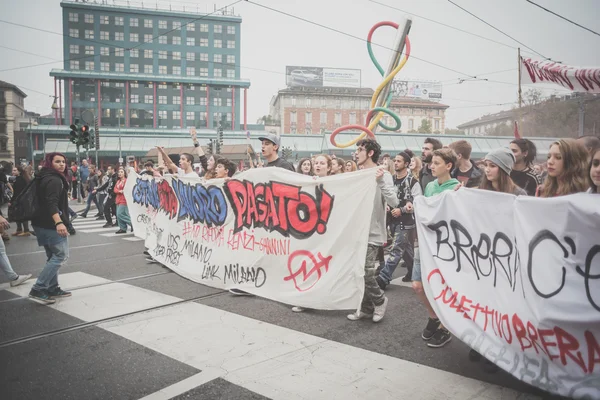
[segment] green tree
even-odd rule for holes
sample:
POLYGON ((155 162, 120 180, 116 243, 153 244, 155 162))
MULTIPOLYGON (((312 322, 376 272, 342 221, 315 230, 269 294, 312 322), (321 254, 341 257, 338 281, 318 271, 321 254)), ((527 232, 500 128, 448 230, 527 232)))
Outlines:
POLYGON ((431 122, 427 119, 423 119, 421 123, 421 125, 418 130, 419 133, 432 133, 432 129, 431 122))

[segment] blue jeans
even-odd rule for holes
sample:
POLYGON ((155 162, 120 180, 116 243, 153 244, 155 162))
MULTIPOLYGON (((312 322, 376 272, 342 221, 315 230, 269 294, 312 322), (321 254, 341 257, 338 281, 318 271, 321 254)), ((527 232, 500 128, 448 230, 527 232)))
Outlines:
POLYGON ((6 275, 8 279, 12 281, 18 279, 18 274, 15 273, 11 265, 6 253, 6 248, 3 240, 0 239, 0 267, 6 275))
MULTIPOLYGON (((392 229, 394 236, 393 246, 389 257, 379 275, 382 280, 388 285, 392 279, 392 275, 400 262, 404 257, 406 252, 412 259, 414 252, 414 243, 413 234, 414 228, 410 229, 401 229, 400 225, 394 225, 392 229)), ((410 270, 408 276, 412 275, 410 270)))
POLYGON ((100 207, 95 194, 93 194, 90 191, 87 200, 87 204, 85 209, 82 214, 86 216, 89 211, 91 206, 92 201, 96 206, 97 207, 99 214, 100 212, 100 207))
POLYGON ((107 196, 107 194, 101 194, 99 193, 95 196, 97 196, 98 204, 97 202, 98 212, 99 213, 101 217, 102 216, 104 215, 104 204, 106 200, 107 196))
POLYGON ((117 222, 121 230, 127 231, 127 227, 130 226, 133 228, 131 223, 130 216, 128 210, 127 205, 117 205, 117 222))
POLYGON ((47 229, 33 226, 37 239, 39 245, 44 247, 47 257, 47 261, 45 266, 38 278, 32 289, 42 291, 54 291, 58 286, 58 271, 61 266, 65 264, 69 257, 69 251, 68 238, 60 236, 55 229, 47 229))

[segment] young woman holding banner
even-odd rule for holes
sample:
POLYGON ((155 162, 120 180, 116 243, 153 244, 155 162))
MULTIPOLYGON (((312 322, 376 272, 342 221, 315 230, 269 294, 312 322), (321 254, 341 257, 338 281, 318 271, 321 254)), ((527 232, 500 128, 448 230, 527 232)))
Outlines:
POLYGON ((572 139, 562 139, 551 144, 548 156, 548 176, 545 181, 540 187, 536 195, 540 197, 551 197, 567 195, 587 191, 588 187, 587 177, 588 173, 588 154, 585 148, 579 143, 572 139))
POLYGON ((515 163, 515 157, 509 148, 499 148, 489 153, 484 159, 485 167, 483 176, 479 188, 482 189, 511 194, 519 196, 522 195, 528 195, 526 191, 515 184, 510 175, 515 163))

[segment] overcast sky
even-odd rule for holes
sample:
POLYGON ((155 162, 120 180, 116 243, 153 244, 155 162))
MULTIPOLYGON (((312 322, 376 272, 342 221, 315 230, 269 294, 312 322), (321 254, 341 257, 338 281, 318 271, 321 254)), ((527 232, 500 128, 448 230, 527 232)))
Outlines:
MULTIPOLYGON (((401 78, 444 81, 442 102, 450 106, 447 113, 447 127, 453 127, 483 115, 511 108, 510 105, 497 106, 491 105, 517 101, 517 47, 521 46, 524 56, 541 57, 469 15, 446 0, 376 0, 404 10, 399 11, 365 0, 254 0, 259 4, 318 23, 364 39, 372 25, 383 20, 397 21, 404 15, 413 15, 413 25, 410 34, 413 55, 427 62, 412 58, 399 74, 401 78), (422 16, 505 44, 499 44, 426 20, 422 16), (478 81, 457 82, 469 74, 509 84, 478 81), (484 74, 505 70, 511 71, 488 75, 484 74)), ((242 16, 242 77, 250 79, 248 121, 252 122, 269 112, 269 103, 274 94, 285 86, 285 65, 296 65, 362 69, 362 86, 375 88, 381 78, 369 59, 365 42, 243 1, 234 6, 235 12, 242 16)), ((600 67, 600 37, 573 25, 522 0, 453 0, 458 4, 544 56, 575 66, 600 67)), ((62 63, 26 68, 24 67, 62 59, 62 36, 0 23, 0 79, 20 86, 27 94, 26 109, 44 114, 50 111, 53 82, 49 75, 50 68, 60 68, 62 63), (4 47, 14 48, 31 54, 17 52, 4 47)), ((0 19, 36 27, 58 33, 62 32, 60 0, 0 0, 0 19)), ((533 0, 538 4, 596 31, 600 31, 600 0, 533 0)), ((178 0, 170 2, 174 9, 188 8, 212 11, 214 3, 220 8, 235 1, 178 0)), ((395 33, 392 28, 382 28, 374 37, 374 42, 385 47, 392 47, 395 33)), ((376 46, 375 53, 386 67, 390 51, 376 46)), ((563 92, 548 88, 544 93, 563 92)), ((169 2, 161 0, 157 4, 169 6, 169 2)), ((146 1, 144 5, 156 4, 156 1, 146 1)))

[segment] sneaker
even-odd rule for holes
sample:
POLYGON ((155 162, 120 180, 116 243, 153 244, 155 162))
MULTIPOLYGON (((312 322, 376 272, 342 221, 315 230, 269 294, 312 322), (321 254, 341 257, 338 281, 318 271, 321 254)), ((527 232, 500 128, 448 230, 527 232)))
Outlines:
POLYGON ((423 331, 422 334, 422 339, 427 341, 431 339, 434 335, 438 329, 440 323, 439 319, 435 318, 429 318, 428 321, 427 325, 423 331))
POLYGON ((108 228, 113 227, 113 224, 111 223, 107 223, 103 225, 102 228, 108 228))
POLYGON ((58 287, 53 290, 48 292, 50 298, 52 299, 59 298, 69 297, 73 294, 71 292, 62 290, 60 287, 58 287))
POLYGON ((105 219, 104 216, 100 216, 96 217, 96 220, 104 220, 105 219))
POLYGON ((41 291, 33 289, 30 292, 28 297, 34 301, 38 303, 44 305, 53 304, 57 301, 56 300, 51 298, 50 297, 46 291, 41 291))
POLYGON ((22 232, 18 235, 16 236, 21 237, 27 237, 31 236, 31 233, 28 231, 24 231, 26 232, 22 232))
POLYGON ((239 289, 229 289, 229 292, 232 294, 240 296, 253 296, 253 295, 249 293, 239 289))
POLYGON ((32 276, 31 274, 27 274, 25 275, 19 275, 17 279, 10 282, 10 286, 13 287, 23 284, 25 281, 29 280, 32 276))
POLYGON ((378 322, 382 320, 385 314, 388 302, 388 298, 384 296, 384 302, 379 306, 375 306, 374 313, 372 318, 374 322, 378 322))
POLYGON ((120 229, 116 232, 114 233, 118 234, 122 234, 127 233, 127 231, 120 229))
POLYGON ((347 315, 347 319, 351 320, 352 321, 356 321, 362 319, 372 318, 373 316, 373 314, 367 313, 360 311, 355 312, 355 313, 347 315))
POLYGON ((305 311, 305 308, 297 306, 293 306, 295 307, 292 307, 292 311, 296 313, 300 313, 305 311))
POLYGON ((384 281, 380 276, 377 276, 376 279, 377 284, 378 284, 381 289, 381 290, 385 290, 387 285, 384 281))
POLYGON ((113 227, 118 227, 118 224, 117 223, 113 223, 112 226, 113 227))
POLYGON ((87 218, 87 214, 80 214, 79 216, 83 218, 87 218))
POLYGON ((411 276, 409 276, 408 274, 406 275, 402 278, 402 282, 412 282, 411 276))
POLYGON ((427 344, 430 347, 434 348, 438 348, 442 347, 451 341, 452 337, 451 333, 445 328, 439 328, 434 334, 431 339, 427 344))
POLYGON ((68 232, 70 235, 74 235, 76 234, 76 230, 74 228, 70 227, 69 229, 68 227, 68 232))

